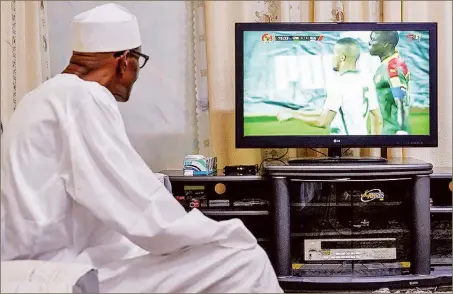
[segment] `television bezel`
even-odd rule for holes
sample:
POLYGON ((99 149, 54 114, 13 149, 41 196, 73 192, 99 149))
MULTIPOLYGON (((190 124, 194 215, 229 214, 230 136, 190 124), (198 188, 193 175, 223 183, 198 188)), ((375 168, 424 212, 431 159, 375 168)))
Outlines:
POLYGON ((345 23, 235 23, 235 122, 236 126, 235 139, 235 148, 302 148, 306 147, 315 148, 344 148, 361 147, 365 148, 372 147, 438 147, 438 77, 437 22, 373 23, 343 22, 345 23), (244 136, 244 31, 251 31, 369 31, 383 31, 385 30, 408 31, 429 31, 429 71, 430 81, 429 85, 430 101, 429 117, 430 131, 429 135, 368 135, 364 136, 350 135, 292 135, 270 136, 244 136))

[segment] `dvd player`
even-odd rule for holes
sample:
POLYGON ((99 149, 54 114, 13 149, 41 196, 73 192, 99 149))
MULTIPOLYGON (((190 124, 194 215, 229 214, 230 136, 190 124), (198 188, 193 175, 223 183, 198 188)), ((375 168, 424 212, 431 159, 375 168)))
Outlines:
POLYGON ((352 239, 308 239, 304 240, 304 261, 327 261, 364 260, 396 260, 396 238, 354 238, 352 239))

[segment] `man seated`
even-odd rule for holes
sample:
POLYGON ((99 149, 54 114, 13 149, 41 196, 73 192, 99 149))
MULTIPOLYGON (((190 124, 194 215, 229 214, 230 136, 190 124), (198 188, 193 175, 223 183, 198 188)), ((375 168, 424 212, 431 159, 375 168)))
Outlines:
POLYGON ((267 292, 271 293, 282 292, 268 257, 240 220, 217 222, 206 217, 197 208, 187 213, 155 176, 130 144, 117 103, 128 101, 132 87, 138 77, 139 69, 146 65, 149 57, 141 52, 141 41, 137 19, 124 8, 115 4, 106 4, 77 15, 74 19, 72 29, 73 53, 69 65, 64 71, 25 96, 14 113, 2 138, 1 160, 2 260, 15 260, 28 259, 89 264, 99 269, 100 292, 139 292, 143 293, 176 292, 267 292))

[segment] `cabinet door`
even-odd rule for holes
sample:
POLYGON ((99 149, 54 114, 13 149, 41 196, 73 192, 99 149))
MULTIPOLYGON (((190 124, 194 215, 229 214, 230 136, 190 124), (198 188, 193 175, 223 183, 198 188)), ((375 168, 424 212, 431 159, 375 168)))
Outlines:
POLYGON ((435 266, 438 265, 452 265, 452 217, 451 213, 436 213, 431 215, 431 264, 435 266))
POLYGON ((301 180, 293 179, 290 184, 291 194, 291 230, 292 234, 291 247, 293 263, 293 274, 297 276, 352 276, 352 260, 346 255, 336 255, 340 245, 346 248, 351 248, 352 229, 351 225, 352 215, 352 208, 351 201, 342 199, 341 187, 343 183, 339 180, 322 181, 312 180, 301 180))
POLYGON ((413 222, 411 197, 413 192, 413 180, 409 179, 375 179, 364 181, 347 183, 344 188, 346 193, 350 193, 352 197, 353 212, 352 219, 352 227, 354 238, 363 239, 363 242, 353 242, 353 247, 358 257, 353 263, 353 273, 357 276, 384 276, 409 274, 412 256, 412 226, 413 222))
POLYGON ((406 178, 396 179, 364 179, 292 180, 291 185, 292 215, 291 214, 292 248, 293 261, 296 265, 296 274, 324 276, 339 275, 356 275, 361 276, 392 275, 409 273, 411 254, 411 205, 410 198, 412 191, 412 179, 406 178))
POLYGON ((443 177, 435 177, 431 179, 431 258, 431 265, 436 266, 452 266, 452 185, 452 180, 451 175, 443 177))

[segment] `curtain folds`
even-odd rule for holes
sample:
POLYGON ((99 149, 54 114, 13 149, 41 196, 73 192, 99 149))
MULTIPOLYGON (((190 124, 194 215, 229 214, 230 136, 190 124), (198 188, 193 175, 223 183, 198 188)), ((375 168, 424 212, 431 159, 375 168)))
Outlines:
POLYGON ((194 56, 195 92, 196 90, 196 110, 197 130, 198 152, 206 156, 211 156, 210 139, 209 105, 208 94, 207 56, 206 51, 205 10, 203 1, 192 1, 193 19, 194 56))
POLYGON ((28 92, 33 89, 44 81, 50 78, 48 35, 46 19, 47 15, 46 5, 44 1, 1 1, 1 78, 1 118, 2 126, 6 129, 8 120, 23 96, 28 92))

